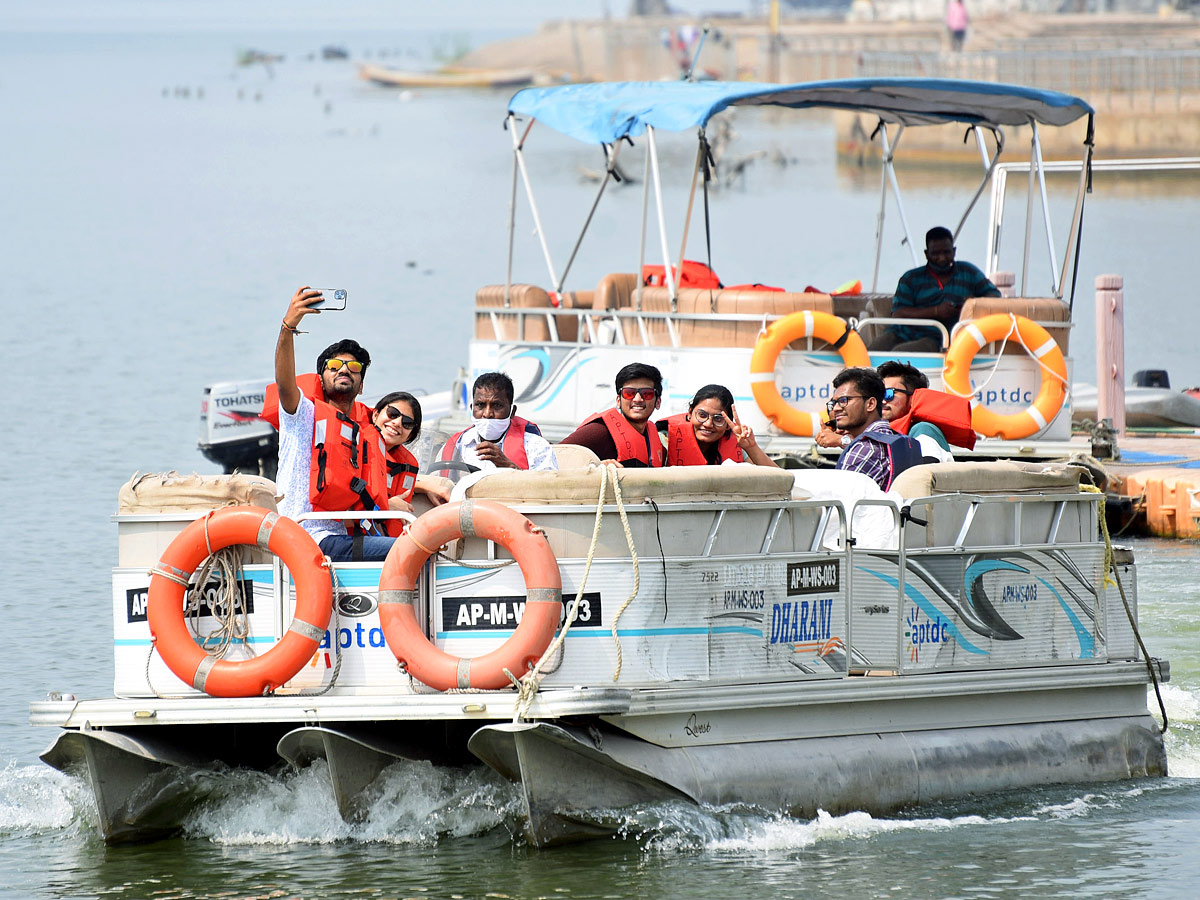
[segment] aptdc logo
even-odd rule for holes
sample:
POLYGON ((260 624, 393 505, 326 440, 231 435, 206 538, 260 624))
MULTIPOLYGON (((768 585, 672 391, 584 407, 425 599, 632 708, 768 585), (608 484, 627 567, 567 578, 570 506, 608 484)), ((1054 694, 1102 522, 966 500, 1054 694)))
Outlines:
POLYGON ((908 654, 912 662, 919 662, 922 646, 945 644, 949 639, 949 629, 947 620, 940 616, 935 619, 928 618, 918 608, 913 607, 908 614, 905 621, 906 626, 905 637, 908 647, 908 654))

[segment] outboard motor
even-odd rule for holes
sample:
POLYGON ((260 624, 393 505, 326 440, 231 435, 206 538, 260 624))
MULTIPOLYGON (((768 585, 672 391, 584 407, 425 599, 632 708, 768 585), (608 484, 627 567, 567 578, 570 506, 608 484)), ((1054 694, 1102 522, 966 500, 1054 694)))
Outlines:
POLYGON ((278 435, 273 426, 259 417, 269 379, 216 383, 205 387, 201 410, 201 427, 198 447, 206 458, 222 466, 225 473, 238 472, 261 475, 274 479, 277 467, 278 435))
POLYGON ((1138 387, 1169 388, 1170 386, 1168 373, 1164 370, 1139 370, 1133 374, 1133 385, 1138 387))

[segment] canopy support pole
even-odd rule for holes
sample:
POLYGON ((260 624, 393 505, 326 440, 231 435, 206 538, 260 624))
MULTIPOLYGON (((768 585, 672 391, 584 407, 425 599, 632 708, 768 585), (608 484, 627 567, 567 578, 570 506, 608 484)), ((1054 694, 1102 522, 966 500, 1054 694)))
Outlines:
POLYGON ((566 279, 575 259, 601 199, 613 176, 622 142, 618 141, 614 146, 602 145, 606 159, 606 170, 598 191, 564 269, 561 278, 555 285, 555 292, 561 294, 566 279))
POLYGON ((643 181, 643 192, 637 280, 634 302, 635 309, 640 312, 642 308, 642 292, 644 281, 645 252, 646 248, 649 196, 651 181, 651 146, 648 140, 646 147, 643 181))
POLYGON ((984 175, 979 185, 954 231, 953 237, 956 242, 967 219, 991 180, 1002 153, 1004 141, 1002 133, 998 131, 994 132, 997 137, 997 148, 994 156, 989 159, 982 130, 979 126, 975 125, 972 129, 976 138, 985 170, 984 175))
MULTIPOLYGON (((1083 211, 1086 194, 1090 186, 1091 162, 1093 146, 1090 123, 1090 118, 1088 135, 1084 145, 1084 153, 1080 169, 1080 181, 1068 236, 1068 242, 1064 257, 1064 264, 1059 281, 1056 296, 1061 299, 1064 293, 1068 267, 1074 272, 1075 266, 1072 261, 1077 252, 1078 244, 1081 235, 1083 211)), ((1073 284, 1071 304, 1073 306, 1075 273, 1073 284)))
POLYGON ((1032 144, 1034 160, 1036 165, 1041 204, 1052 278, 1050 286, 1051 294, 1056 291, 1059 280, 1059 269, 1050 218, 1046 187, 1040 136, 1036 121, 1032 121, 1032 144))
POLYGON ((1021 284, 1019 296, 1023 297, 1027 296, 1027 284, 1031 250, 1032 230, 1032 224, 1036 179, 1036 166, 1034 160, 1034 142, 1036 138, 1036 126, 1031 141, 1031 155, 1027 183, 1027 199, 1025 221, 1024 246, 1021 276, 1021 284))
POLYGON ((654 182, 655 197, 659 226, 659 232, 662 256, 664 261, 665 279, 671 301, 671 311, 675 313, 677 306, 677 293, 674 273, 671 266, 663 205, 662 189, 655 135, 655 129, 651 126, 647 125, 646 131, 647 135, 654 182))
POLYGON ((523 154, 523 145, 533 125, 536 120, 531 120, 523 135, 519 139, 514 130, 513 135, 514 152, 519 168, 534 221, 535 228, 549 272, 551 284, 559 284, 545 237, 523 154))
MULTIPOLYGON (((687 209, 683 226, 683 232, 679 260, 676 271, 682 273, 690 227, 690 222, 694 207, 694 201, 705 150, 703 141, 700 141, 689 195, 687 209)), ((700 134, 704 135, 702 128, 700 134)))
MULTIPOLYGON (((508 236, 508 249, 504 298, 504 308, 511 308, 511 291, 514 254, 516 205, 517 198, 519 170, 516 152, 514 153, 511 191, 509 209, 508 236)), ((507 127, 510 132, 515 132, 516 124, 515 116, 510 113, 507 122, 507 127)), ((528 126, 532 128, 532 119, 528 126)), ((528 135, 528 128, 524 134, 528 135)))
POLYGON ((876 253, 872 279, 872 292, 876 291, 881 258, 887 189, 890 183, 895 199, 898 213, 904 234, 904 242, 908 245, 914 268, 920 265, 915 245, 912 240, 904 209, 898 181, 894 167, 894 152, 902 137, 905 126, 901 124, 898 128, 894 141, 889 142, 887 126, 881 119, 878 128, 881 139, 881 146, 883 158, 882 166, 880 207, 877 219, 876 253))

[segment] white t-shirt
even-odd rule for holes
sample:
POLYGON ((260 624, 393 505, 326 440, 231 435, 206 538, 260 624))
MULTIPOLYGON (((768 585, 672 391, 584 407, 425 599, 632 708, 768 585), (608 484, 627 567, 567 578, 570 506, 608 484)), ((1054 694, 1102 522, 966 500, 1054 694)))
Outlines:
MULTIPOLYGON (((300 515, 313 511, 310 496, 311 472, 315 418, 315 405, 311 399, 302 395, 295 414, 288 414, 281 404, 279 410, 280 427, 279 432, 278 465, 276 480, 277 489, 283 496, 278 505, 279 514, 294 519, 300 515)), ((300 523, 318 544, 325 536, 348 534, 343 523, 335 520, 310 519, 300 523)))

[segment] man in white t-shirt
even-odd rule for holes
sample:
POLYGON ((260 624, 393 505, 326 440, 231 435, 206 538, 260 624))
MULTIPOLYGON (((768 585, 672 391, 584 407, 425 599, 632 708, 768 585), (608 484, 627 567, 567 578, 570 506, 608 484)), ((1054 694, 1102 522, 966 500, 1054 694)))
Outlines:
MULTIPOLYGON (((356 401, 371 357, 356 341, 345 339, 325 348, 317 362, 322 395, 320 407, 299 389, 295 372, 294 337, 304 316, 321 312, 313 305, 323 300, 321 292, 305 286, 296 291, 283 318, 275 355, 275 374, 279 408, 279 442, 277 487, 283 496, 279 504, 279 514, 293 518, 314 511, 313 493, 320 485, 329 499, 318 503, 315 510, 387 509, 386 474, 381 442, 366 407, 356 401), (344 449, 357 468, 342 465, 338 450, 344 449), (318 474, 314 481, 314 448, 318 445, 318 474), (321 428, 327 440, 313 440, 316 429, 321 428)), ((300 522, 333 561, 383 561, 394 541, 364 519, 350 535, 341 519, 310 519, 300 522)))

